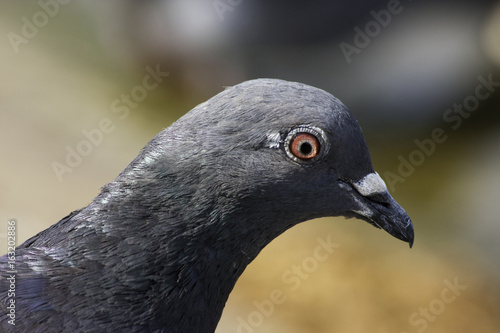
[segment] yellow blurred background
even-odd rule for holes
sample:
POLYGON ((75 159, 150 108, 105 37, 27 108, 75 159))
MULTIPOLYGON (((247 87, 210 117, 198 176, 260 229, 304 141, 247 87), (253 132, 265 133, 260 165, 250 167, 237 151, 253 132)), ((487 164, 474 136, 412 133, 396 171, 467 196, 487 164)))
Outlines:
POLYGON ((471 2, 380 1, 328 2, 215 0, 85 1, 44 0, 37 2, 1 2, 0 8, 0 136, 2 159, 0 166, 0 249, 6 253, 7 220, 17 220, 18 245, 72 211, 88 204, 104 184, 112 180, 153 136, 202 101, 228 86, 256 77, 274 77, 307 83, 327 90, 346 104, 362 126, 376 170, 387 182, 392 194, 413 219, 416 235, 414 248, 356 219, 328 218, 310 221, 294 227, 268 245, 242 275, 228 301, 216 332, 398 332, 500 332, 500 3, 496 1, 471 2), (101 127, 104 118, 111 122, 101 140, 87 147, 82 144, 88 132, 101 127), (159 69, 166 74, 152 90, 141 89, 147 71, 159 69), (87 154, 65 169, 54 169, 54 162, 65 164, 68 152, 79 149, 87 154), (326 259, 314 257, 315 249, 328 241, 334 244, 326 259), (127 115, 113 112, 117 102, 130 107, 127 115))

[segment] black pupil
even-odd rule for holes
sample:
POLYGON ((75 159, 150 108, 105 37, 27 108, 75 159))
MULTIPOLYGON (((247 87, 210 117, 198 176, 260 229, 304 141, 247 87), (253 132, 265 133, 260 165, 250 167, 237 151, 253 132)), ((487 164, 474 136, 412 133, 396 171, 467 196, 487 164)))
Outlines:
POLYGON ((301 154, 305 155, 305 156, 309 155, 312 151, 312 145, 308 142, 303 142, 300 146, 300 150, 301 154))

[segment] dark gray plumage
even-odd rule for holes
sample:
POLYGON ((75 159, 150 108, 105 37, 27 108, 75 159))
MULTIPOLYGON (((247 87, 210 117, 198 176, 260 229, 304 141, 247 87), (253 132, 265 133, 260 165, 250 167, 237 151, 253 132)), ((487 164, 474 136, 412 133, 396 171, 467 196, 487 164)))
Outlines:
MULTIPOLYGON (((96 332, 108 331, 125 332, 214 332, 229 294, 241 273, 266 244, 293 225, 317 217, 342 215, 361 218, 412 244, 413 228, 409 217, 388 193, 384 183, 373 170, 365 140, 355 119, 341 102, 325 91, 302 84, 272 79, 258 79, 231 87, 196 107, 149 142, 127 168, 112 182, 104 186, 100 194, 86 207, 69 215, 53 226, 33 237, 17 248, 16 307, 16 330, 26 332, 75 331, 96 332)), ((7 256, 0 258, 2 291, 6 289, 7 256)), ((0 317, 1 328, 10 328, 5 314, 0 317)), ((6 293, 1 293, 1 304, 5 312, 6 293)))

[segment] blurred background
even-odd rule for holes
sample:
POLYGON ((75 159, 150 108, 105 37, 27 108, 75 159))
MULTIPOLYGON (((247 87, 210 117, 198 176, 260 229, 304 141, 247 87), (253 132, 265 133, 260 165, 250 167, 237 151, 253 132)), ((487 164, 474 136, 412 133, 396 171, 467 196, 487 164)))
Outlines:
POLYGON ((0 189, 1 253, 6 253, 7 220, 17 219, 19 244, 71 212, 88 204, 106 182, 112 181, 150 139, 196 105, 227 87, 251 78, 270 77, 302 82, 327 90, 343 101, 350 109, 363 128, 376 171, 385 179, 394 197, 406 209, 414 223, 416 234, 414 249, 359 220, 338 218, 319 219, 298 225, 271 243, 244 272, 230 297, 216 332, 237 332, 500 332, 500 1, 337 1, 231 0, 65 1, 48 0, 37 2, 0 2, 0 128, 1 156, 0 189), (322 262, 313 257, 314 251, 321 243, 318 238, 336 243, 334 251, 322 262), (145 90, 143 78, 155 71, 158 84, 145 90), (87 133, 103 132, 89 146, 87 133), (112 125, 102 132, 102 120, 109 119, 112 125), (283 294, 277 302, 271 295, 277 290, 283 294), (79 158, 73 156, 75 151, 83 152, 79 158))

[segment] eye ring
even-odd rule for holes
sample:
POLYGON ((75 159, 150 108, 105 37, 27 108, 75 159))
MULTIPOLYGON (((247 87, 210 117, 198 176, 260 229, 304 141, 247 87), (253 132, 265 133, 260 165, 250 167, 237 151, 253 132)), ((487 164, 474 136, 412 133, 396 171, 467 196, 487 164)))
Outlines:
POLYGON ((320 151, 320 144, 318 139, 313 135, 309 133, 299 133, 293 137, 290 143, 290 152, 296 157, 302 160, 308 160, 317 156, 320 151))
POLYGON ((327 137, 323 130, 318 128, 306 125, 304 125, 293 129, 289 132, 285 140, 284 148, 289 158, 299 163, 304 164, 312 163, 323 157, 328 153, 329 145, 327 137))

